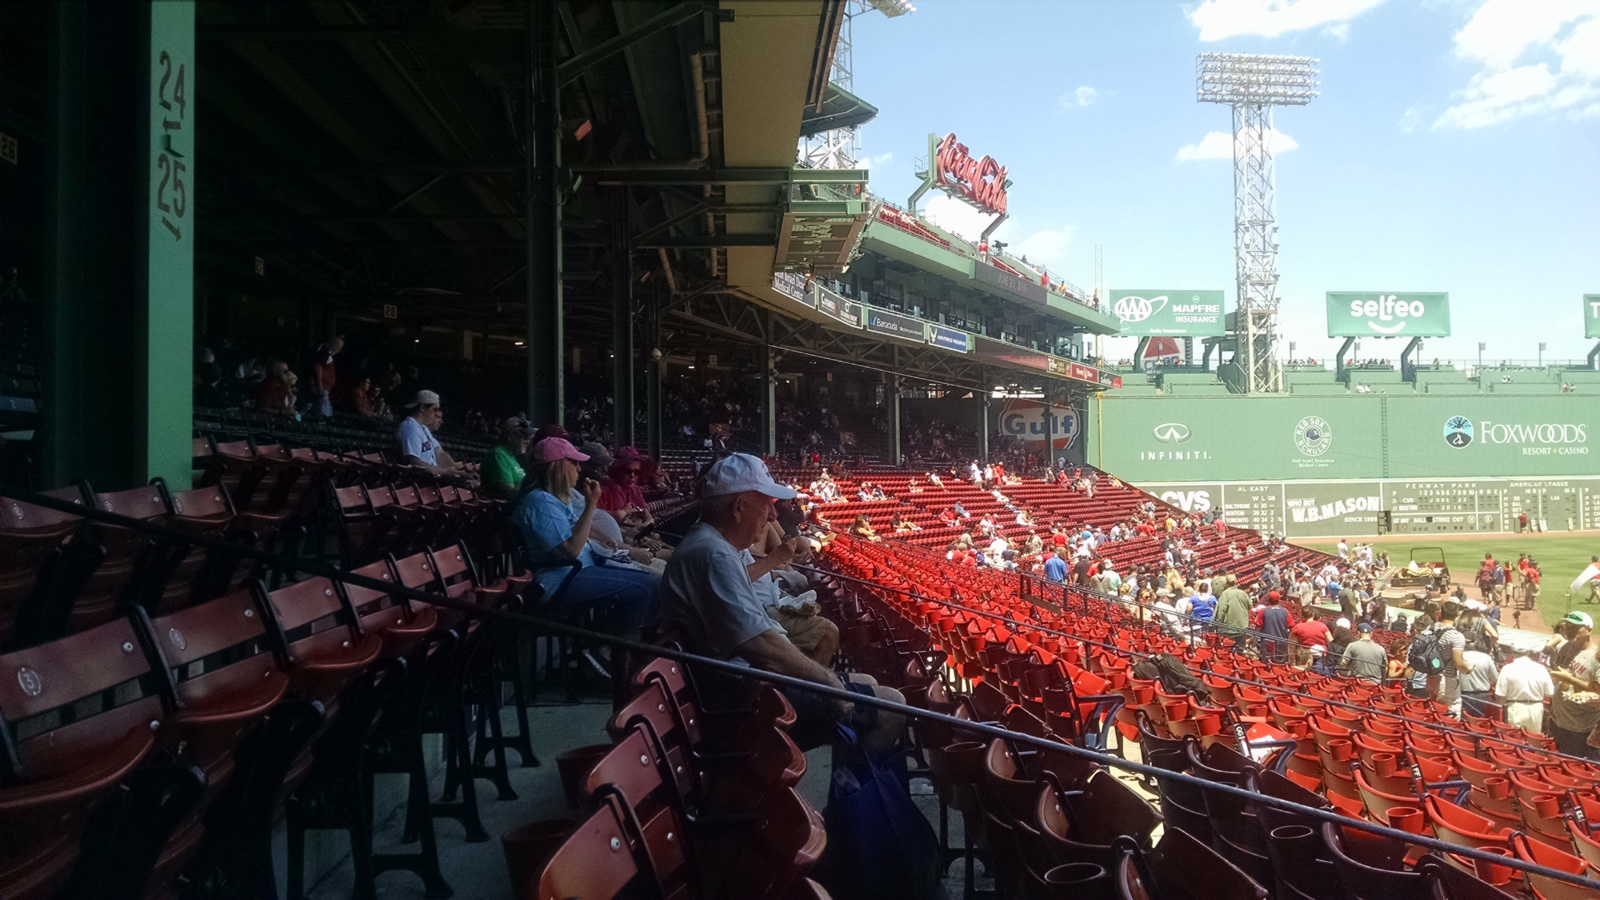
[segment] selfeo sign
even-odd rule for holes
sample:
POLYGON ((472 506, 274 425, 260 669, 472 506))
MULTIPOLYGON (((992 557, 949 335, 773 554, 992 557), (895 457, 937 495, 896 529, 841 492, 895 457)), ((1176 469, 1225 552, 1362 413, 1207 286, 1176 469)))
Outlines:
POLYGON ((1328 292, 1326 296, 1328 324, 1328 336, 1333 337, 1441 337, 1450 336, 1449 293, 1361 292, 1328 292))

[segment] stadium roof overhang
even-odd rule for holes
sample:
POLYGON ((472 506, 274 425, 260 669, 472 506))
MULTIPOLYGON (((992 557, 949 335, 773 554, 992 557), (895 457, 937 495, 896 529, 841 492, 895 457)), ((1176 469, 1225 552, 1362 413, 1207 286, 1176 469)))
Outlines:
POLYGON ((1114 335, 1120 332, 1120 319, 1089 304, 1063 286, 1047 287, 1027 264, 998 253, 981 254, 969 243, 895 207, 880 206, 863 234, 862 248, 945 278, 964 289, 978 292, 1069 324, 1073 329, 1094 335, 1114 335))
MULTIPOLYGON (((199 260, 214 290, 306 297, 348 316, 377 318, 397 306, 402 320, 521 333, 527 259, 525 130, 534 4, 515 0, 427 0, 273 4, 269 10, 254 0, 217 0, 197 6, 202 77, 196 80, 207 123, 198 150, 199 260)), ((729 256, 774 263, 825 271, 843 266, 859 235, 867 203, 858 198, 865 174, 847 175, 818 194, 795 181, 794 153, 802 118, 867 116, 872 107, 827 86, 833 42, 843 15, 843 0, 685 0, 643 3, 620 0, 550 0, 556 10, 562 118, 564 264, 569 334, 581 342, 608 334, 610 290, 619 220, 631 237, 635 274, 684 291, 727 281, 729 256)))

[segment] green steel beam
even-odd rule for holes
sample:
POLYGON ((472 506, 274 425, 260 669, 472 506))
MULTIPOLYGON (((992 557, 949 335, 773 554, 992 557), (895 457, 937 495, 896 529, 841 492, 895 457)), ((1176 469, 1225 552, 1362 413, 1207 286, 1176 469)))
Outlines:
POLYGON ((660 237, 637 245, 642 249, 688 249, 734 247, 776 247, 778 242, 777 234, 751 234, 677 237, 660 237))
POLYGON ((706 11, 706 6, 697 0, 687 0, 666 9, 628 31, 601 42, 558 65, 557 72, 560 86, 564 86, 580 77, 589 67, 639 41, 666 29, 674 27, 690 20, 706 11))

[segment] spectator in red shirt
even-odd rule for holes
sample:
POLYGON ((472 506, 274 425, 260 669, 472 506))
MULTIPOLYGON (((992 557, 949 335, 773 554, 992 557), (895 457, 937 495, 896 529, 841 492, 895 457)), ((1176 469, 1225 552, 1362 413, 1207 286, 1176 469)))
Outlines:
POLYGON ((292 393, 288 378, 288 368, 286 363, 280 360, 274 360, 269 365, 266 377, 256 386, 253 396, 253 404, 257 412, 272 415, 293 416, 294 412, 290 399, 292 393))
POLYGON ((1290 637, 1294 644, 1295 664, 1302 667, 1308 667, 1326 650, 1331 637, 1331 631, 1324 623, 1313 618, 1309 618, 1290 628, 1290 637))
POLYGON ((316 349, 314 356, 314 375, 311 388, 322 416, 327 417, 333 415, 332 394, 337 382, 337 371, 334 359, 344 346, 344 335, 334 335, 316 349))

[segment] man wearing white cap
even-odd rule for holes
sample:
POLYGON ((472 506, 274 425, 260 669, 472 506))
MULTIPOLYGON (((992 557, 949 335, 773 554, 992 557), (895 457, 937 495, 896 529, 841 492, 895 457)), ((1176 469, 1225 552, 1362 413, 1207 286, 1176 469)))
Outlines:
MULTIPOLYGON (((679 641, 692 652, 748 664, 755 668, 836 688, 846 686, 832 670, 808 657, 788 640, 782 627, 768 616, 740 552, 754 544, 775 520, 775 501, 795 498, 797 491, 774 482, 765 464, 752 455, 735 453, 717 461, 707 470, 701 496, 701 518, 687 533, 670 558, 660 586, 660 634, 663 639, 679 641)), ((863 744, 876 753, 890 748, 904 726, 898 715, 877 715, 795 688, 786 693, 800 717, 790 735, 804 749, 832 740, 834 719, 860 724, 863 744)), ((898 692, 879 687, 868 692, 903 703, 898 692)), ((786 543, 766 559, 787 551, 791 557, 795 549, 786 543)))
POLYGON ((432 430, 443 421, 439 395, 433 391, 419 390, 414 399, 405 406, 410 411, 397 427, 396 436, 402 463, 422 468, 436 475, 447 477, 460 477, 464 470, 440 445, 432 430))

